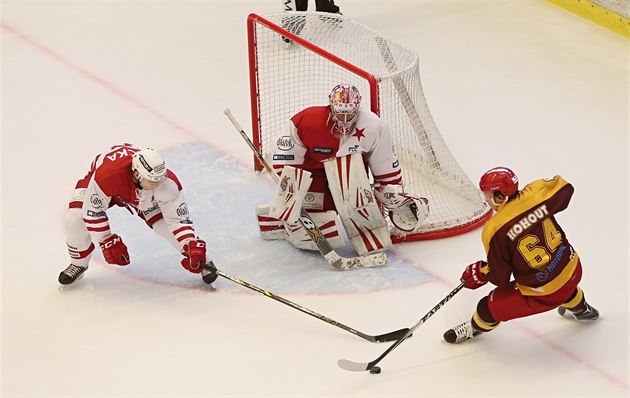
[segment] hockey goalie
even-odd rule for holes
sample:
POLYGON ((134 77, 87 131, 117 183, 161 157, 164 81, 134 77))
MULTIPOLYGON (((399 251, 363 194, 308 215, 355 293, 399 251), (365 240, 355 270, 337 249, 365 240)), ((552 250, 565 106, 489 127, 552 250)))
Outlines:
POLYGON ((281 176, 272 203, 257 208, 257 215, 261 236, 266 239, 285 239, 299 249, 318 250, 312 239, 298 221, 301 209, 306 208, 321 232, 334 249, 346 245, 340 232, 339 219, 351 244, 360 256, 384 251, 392 247, 389 226, 384 214, 388 215, 394 227, 407 232, 416 231, 429 214, 428 199, 407 194, 402 190, 402 175, 399 162, 393 148, 389 126, 373 112, 360 107, 361 97, 357 87, 347 84, 341 84, 334 87, 329 95, 329 105, 309 107, 297 113, 289 121, 287 134, 278 139, 273 156, 273 169, 281 176))

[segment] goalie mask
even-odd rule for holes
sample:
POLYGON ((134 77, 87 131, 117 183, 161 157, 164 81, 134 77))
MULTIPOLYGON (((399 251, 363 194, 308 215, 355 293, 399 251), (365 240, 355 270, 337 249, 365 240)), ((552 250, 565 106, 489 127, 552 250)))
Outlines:
POLYGON ((167 169, 164 161, 158 152, 152 149, 148 148, 135 153, 132 158, 132 170, 138 172, 140 178, 142 178, 151 182, 159 182, 167 175, 167 169))
POLYGON ((333 132, 345 135, 350 133, 356 123, 360 105, 361 99, 360 93, 356 87, 348 84, 339 84, 333 88, 329 96, 330 109, 331 115, 335 124, 333 128, 333 132))

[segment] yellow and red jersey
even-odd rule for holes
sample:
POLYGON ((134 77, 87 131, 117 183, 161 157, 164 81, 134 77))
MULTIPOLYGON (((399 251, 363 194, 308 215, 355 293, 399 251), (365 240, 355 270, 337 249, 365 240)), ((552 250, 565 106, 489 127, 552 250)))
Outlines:
POLYGON ((545 296, 557 291, 570 281, 579 263, 578 256, 553 215, 567 208, 574 191, 573 186, 561 177, 557 176, 552 179, 536 180, 525 187, 515 198, 500 206, 496 214, 485 224, 482 234, 482 238, 489 266, 487 277, 490 282, 498 286, 506 286, 513 276, 517 287, 522 294, 528 296, 545 296))

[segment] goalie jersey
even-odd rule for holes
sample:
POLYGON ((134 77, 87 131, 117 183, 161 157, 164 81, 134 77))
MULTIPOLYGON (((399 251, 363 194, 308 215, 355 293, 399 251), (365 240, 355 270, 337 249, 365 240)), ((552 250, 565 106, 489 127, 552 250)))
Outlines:
POLYGON ((307 108, 293 116, 288 124, 288 133, 279 139, 273 157, 274 170, 279 173, 286 164, 306 170, 312 172, 313 182, 309 191, 324 194, 321 206, 324 210, 335 209, 326 185, 326 179, 323 162, 329 159, 357 153, 363 154, 363 158, 367 168, 371 171, 375 183, 383 185, 403 183, 400 165, 392 144, 391 135, 388 125, 375 114, 365 109, 360 109, 354 129, 347 135, 332 133, 334 122, 330 114, 330 106, 318 106, 307 108))
POLYGON ((489 266, 488 280, 498 286, 505 286, 513 275, 516 282, 516 286, 524 296, 542 296, 554 293, 572 279, 580 276, 575 273, 580 259, 553 216, 567 207, 574 191, 573 186, 559 176, 549 180, 536 180, 525 187, 516 198, 501 206, 496 214, 485 224, 482 234, 482 238, 489 266))

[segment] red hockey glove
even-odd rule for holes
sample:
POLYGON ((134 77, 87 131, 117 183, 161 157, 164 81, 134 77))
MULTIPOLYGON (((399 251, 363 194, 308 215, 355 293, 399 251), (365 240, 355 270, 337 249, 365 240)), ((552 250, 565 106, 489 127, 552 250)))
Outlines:
POLYGON ((183 248, 182 253, 185 258, 181 262, 182 266, 187 270, 193 273, 201 273, 203 270, 203 266, 206 262, 206 242, 200 239, 192 240, 186 243, 183 248))
POLYGON ((105 259, 107 263, 112 264, 124 266, 130 264, 129 258, 130 258, 127 247, 123 242, 121 238, 118 234, 113 234, 107 238, 103 241, 99 243, 99 245, 103 253, 105 259))
POLYGON ((466 282, 465 287, 469 289, 476 289, 484 285, 488 282, 486 275, 489 271, 488 266, 486 262, 481 260, 467 266, 460 279, 462 282, 466 282))

